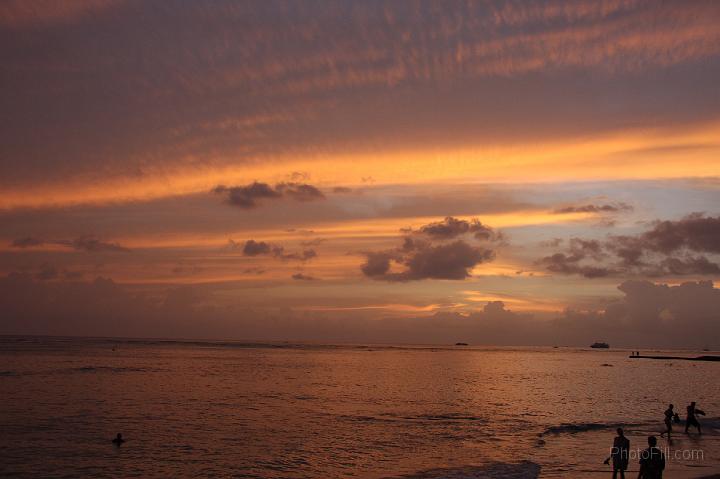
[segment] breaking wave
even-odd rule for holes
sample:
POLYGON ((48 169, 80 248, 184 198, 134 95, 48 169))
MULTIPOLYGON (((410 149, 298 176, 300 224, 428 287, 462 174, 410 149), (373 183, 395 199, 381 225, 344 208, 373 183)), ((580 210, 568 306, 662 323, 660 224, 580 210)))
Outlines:
MULTIPOLYGON (((539 437, 550 435, 573 434, 596 431, 611 430, 621 427, 623 428, 655 426, 659 427, 658 432, 662 430, 661 424, 658 420, 654 422, 649 422, 621 423, 617 422, 605 423, 564 423, 560 425, 552 426, 545 429, 542 433, 538 434, 539 437)), ((720 429, 720 417, 704 417, 700 416, 700 421, 704 429, 720 429)), ((678 425, 683 426, 685 422, 683 418, 678 425)))
POLYGON ((487 419, 467 414, 449 412, 451 413, 431 414, 409 415, 399 415, 390 413, 382 414, 375 416, 344 416, 350 419, 362 422, 423 422, 427 421, 436 422, 486 422, 487 419))
POLYGON ((541 468, 538 464, 528 461, 524 461, 517 463, 493 463, 482 466, 466 466, 454 468, 446 468, 434 469, 393 477, 397 479, 493 479, 497 478, 510 479, 534 479, 539 477, 541 468))
POLYGON ((573 434, 585 432, 615 429, 619 427, 633 427, 643 425, 639 423, 562 423, 564 424, 549 427, 539 434, 540 437, 548 435, 573 434))

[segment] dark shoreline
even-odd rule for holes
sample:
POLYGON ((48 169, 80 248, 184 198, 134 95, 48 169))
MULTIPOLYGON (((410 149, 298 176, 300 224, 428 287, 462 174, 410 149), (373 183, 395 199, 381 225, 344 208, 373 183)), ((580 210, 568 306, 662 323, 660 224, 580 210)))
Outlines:
POLYGON ((670 360, 675 360, 698 361, 708 361, 712 362, 716 361, 720 361, 720 356, 706 355, 698 356, 694 357, 672 356, 661 356, 639 355, 632 355, 628 357, 631 359, 647 359, 670 360))

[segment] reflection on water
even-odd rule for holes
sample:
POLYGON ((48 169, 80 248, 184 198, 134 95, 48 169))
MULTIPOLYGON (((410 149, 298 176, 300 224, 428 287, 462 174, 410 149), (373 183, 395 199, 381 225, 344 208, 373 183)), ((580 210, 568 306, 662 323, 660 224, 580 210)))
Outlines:
MULTIPOLYGON (((627 360, 628 352, 558 349, 377 347, 218 343, 136 342, 0 338, 0 447, 4 454, 0 473, 30 477, 67 474, 85 477, 231 475, 250 477, 532 477, 541 476, 566 477, 569 471, 601 471, 617 424, 625 426, 634 447, 649 433, 662 430, 662 414, 669 401, 681 406, 694 399, 711 417, 720 415, 719 364, 627 360), (127 442, 117 449, 109 442, 120 431, 127 442)), ((709 417, 706 435, 692 443, 709 451, 703 461, 678 461, 670 465, 675 477, 719 471, 717 421, 709 417)), ((677 439, 684 448, 691 443, 685 436, 677 439)))

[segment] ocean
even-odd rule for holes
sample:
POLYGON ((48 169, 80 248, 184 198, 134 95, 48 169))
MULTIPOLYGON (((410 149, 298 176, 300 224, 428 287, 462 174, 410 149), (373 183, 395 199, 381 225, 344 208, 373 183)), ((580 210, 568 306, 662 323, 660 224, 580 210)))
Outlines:
MULTIPOLYGON (((0 337, 0 477, 59 477, 424 478, 459 478, 610 477, 610 467, 604 464, 617 427, 624 427, 633 450, 646 448, 646 436, 662 431, 663 410, 672 402, 682 415, 691 400, 708 414, 702 418, 703 435, 684 435, 680 424, 670 443, 662 437, 659 444, 669 457, 665 478, 703 477, 720 472, 720 363, 628 359, 629 351, 576 348, 531 348, 398 346, 14 337, 0 337), (110 442, 119 431, 127 441, 118 448, 110 442)), ((630 478, 637 475, 637 460, 630 459, 630 478)))

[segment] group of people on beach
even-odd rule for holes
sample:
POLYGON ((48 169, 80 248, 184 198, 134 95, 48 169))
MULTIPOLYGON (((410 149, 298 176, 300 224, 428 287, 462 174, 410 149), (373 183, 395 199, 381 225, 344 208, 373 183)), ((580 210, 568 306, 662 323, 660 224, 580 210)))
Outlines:
MULTIPOLYGON (((689 433, 689 427, 693 426, 697 428, 698 434, 702 434, 701 426, 697 418, 698 415, 705 416, 704 412, 696 407, 696 402, 694 401, 687 406, 686 410, 687 412, 685 426, 685 434, 689 433)), ((672 426, 673 422, 680 423, 679 414, 674 411, 674 404, 669 404, 668 408, 664 413, 664 422, 666 426, 666 430, 660 434, 662 435, 667 434, 669 439, 672 432, 672 426)))
MULTIPOLYGON (((647 438, 648 447, 639 454, 639 470, 638 479, 662 479, 662 475, 665 468, 665 455, 657 446, 657 438, 652 435, 647 438)), ((625 478, 625 472, 628 466, 630 453, 630 442, 625 436, 622 428, 616 428, 617 435, 614 439, 610 456, 603 462, 608 465, 612 459, 613 479, 617 479, 618 473, 621 479, 625 478)), ((685 427, 685 433, 689 433, 689 427, 693 426, 697 428, 699 434, 701 434, 701 426, 696 416, 706 414, 696 407, 696 402, 692 401, 686 408, 687 412, 685 427)), ((674 410, 674 405, 670 404, 664 414, 666 430, 661 433, 661 437, 665 434, 670 438, 673 422, 680 423, 679 415, 674 410)))

